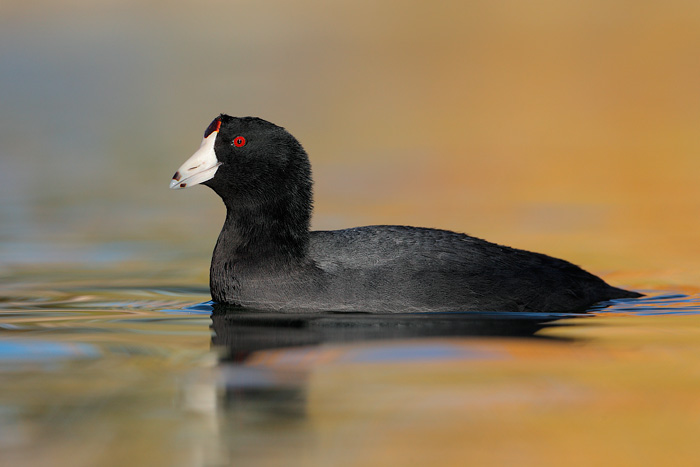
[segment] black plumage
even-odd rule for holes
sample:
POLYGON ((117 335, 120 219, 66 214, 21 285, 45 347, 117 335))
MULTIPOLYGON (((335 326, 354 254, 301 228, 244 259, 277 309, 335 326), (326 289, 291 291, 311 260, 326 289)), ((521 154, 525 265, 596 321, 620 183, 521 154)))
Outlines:
POLYGON ((219 165, 213 177, 203 182, 221 197, 227 207, 227 216, 214 250, 210 273, 210 287, 213 301, 262 309, 299 311, 429 312, 452 311, 524 311, 559 312, 583 310, 597 302, 615 298, 636 297, 640 294, 609 286, 601 279, 568 262, 541 254, 510 248, 451 231, 403 226, 371 226, 332 231, 309 231, 312 206, 312 183, 309 159, 301 144, 283 128, 258 118, 236 118, 221 114, 214 150, 219 165))

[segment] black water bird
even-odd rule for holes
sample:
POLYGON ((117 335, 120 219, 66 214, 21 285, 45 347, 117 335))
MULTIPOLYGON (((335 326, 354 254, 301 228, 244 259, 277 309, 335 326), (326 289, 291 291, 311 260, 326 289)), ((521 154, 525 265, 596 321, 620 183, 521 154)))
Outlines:
POLYGON ((582 311, 594 303, 610 299, 638 297, 638 293, 612 287, 601 279, 566 261, 540 254, 499 245, 453 231, 392 225, 367 226, 333 231, 309 231, 312 202, 312 184, 310 162, 301 144, 283 128, 261 119, 252 117, 238 118, 222 114, 206 128, 200 149, 173 175, 170 188, 183 188, 202 183, 214 190, 222 199, 227 209, 226 218, 214 250, 210 273, 210 289, 213 301, 264 310, 292 311, 436 312, 455 311, 514 311, 557 312, 582 311))

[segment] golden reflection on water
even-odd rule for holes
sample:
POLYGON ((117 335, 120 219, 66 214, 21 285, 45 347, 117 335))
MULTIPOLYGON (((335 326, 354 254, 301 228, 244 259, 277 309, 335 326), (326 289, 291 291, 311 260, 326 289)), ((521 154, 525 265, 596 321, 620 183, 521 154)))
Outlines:
POLYGON ((568 325, 565 321, 541 334, 550 339, 447 339, 369 343, 297 350, 296 365, 278 351, 258 358, 249 365, 288 371, 305 371, 303 390, 304 407, 298 417, 304 423, 278 420, 273 435, 282 441, 281 449, 266 449, 267 441, 252 437, 250 445, 233 451, 240 461, 253 464, 280 461, 294 465, 415 465, 431 462, 441 465, 511 465, 591 465, 692 465, 697 459, 694 443, 700 412, 695 396, 698 390, 697 344, 700 321, 697 316, 672 317, 668 316, 621 318, 601 316, 568 325), (397 361, 352 361, 358 355, 398 353, 405 348, 462 349, 463 357, 397 361), (660 336, 659 328, 668 332, 660 336))
POLYGON ((695 458, 694 439, 700 408, 694 401, 700 382, 697 338, 700 327, 697 295, 656 295, 647 299, 623 301, 593 315, 555 320, 531 337, 460 337, 444 330, 434 334, 436 318, 417 317, 384 332, 362 315, 366 328, 337 326, 352 318, 331 316, 336 324, 324 328, 340 339, 350 338, 357 329, 368 334, 369 340, 314 342, 313 330, 286 326, 240 327, 245 321, 212 319, 207 311, 183 307, 207 299, 202 293, 184 287, 144 286, 149 279, 133 277, 106 289, 101 279, 56 289, 52 299, 37 300, 26 289, 22 298, 14 294, 20 286, 4 291, 0 319, 0 423, 3 427, 3 459, 14 465, 255 465, 375 465, 424 463, 498 465, 513 463, 528 465, 588 464, 657 463, 691 464, 695 458), (7 350, 21 344, 33 348, 20 359, 7 350), (433 337, 421 337, 420 318, 433 337), (400 334, 414 329, 411 339, 400 334))
MULTIPOLYGON (((659 323, 642 318, 640 326, 651 326, 655 331, 649 334, 640 347, 612 331, 600 345, 514 340, 465 343, 495 349, 510 356, 501 360, 431 364, 416 363, 402 367, 380 365, 330 368, 314 378, 310 397, 312 412, 326 444, 341 447, 347 465, 435 462, 444 465, 457 465, 465 461, 482 465, 556 465, 562 462, 573 465, 598 465, 689 463, 696 459, 693 440, 698 426, 698 410, 694 394, 698 391, 697 367, 669 361, 670 354, 683 345, 673 340, 658 342, 654 338, 659 323), (394 388, 390 394, 380 390, 384 387, 394 388)), ((697 337, 698 320, 694 317, 676 322, 677 327, 697 337)), ((591 338, 598 335, 587 329, 576 337, 591 338)), ((696 361, 697 349, 680 352, 696 361)))

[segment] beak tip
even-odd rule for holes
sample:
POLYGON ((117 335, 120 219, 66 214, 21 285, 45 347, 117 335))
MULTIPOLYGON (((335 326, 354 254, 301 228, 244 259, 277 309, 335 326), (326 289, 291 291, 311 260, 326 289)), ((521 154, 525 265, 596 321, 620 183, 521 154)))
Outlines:
POLYGON ((172 189, 177 189, 186 187, 186 183, 179 183, 179 181, 174 179, 170 181, 169 188, 172 189))
POLYGON ((178 169, 173 176, 169 186, 171 189, 182 188, 184 188, 180 186, 178 186, 179 180, 180 182, 181 176, 179 171, 178 169))

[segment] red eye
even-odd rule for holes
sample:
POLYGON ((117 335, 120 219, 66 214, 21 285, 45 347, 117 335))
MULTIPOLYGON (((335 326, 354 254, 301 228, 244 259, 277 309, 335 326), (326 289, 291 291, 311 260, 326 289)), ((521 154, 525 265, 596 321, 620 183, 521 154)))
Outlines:
POLYGON ((244 137, 240 136, 237 136, 233 141, 234 146, 239 147, 241 147, 245 145, 246 143, 246 141, 244 137))

